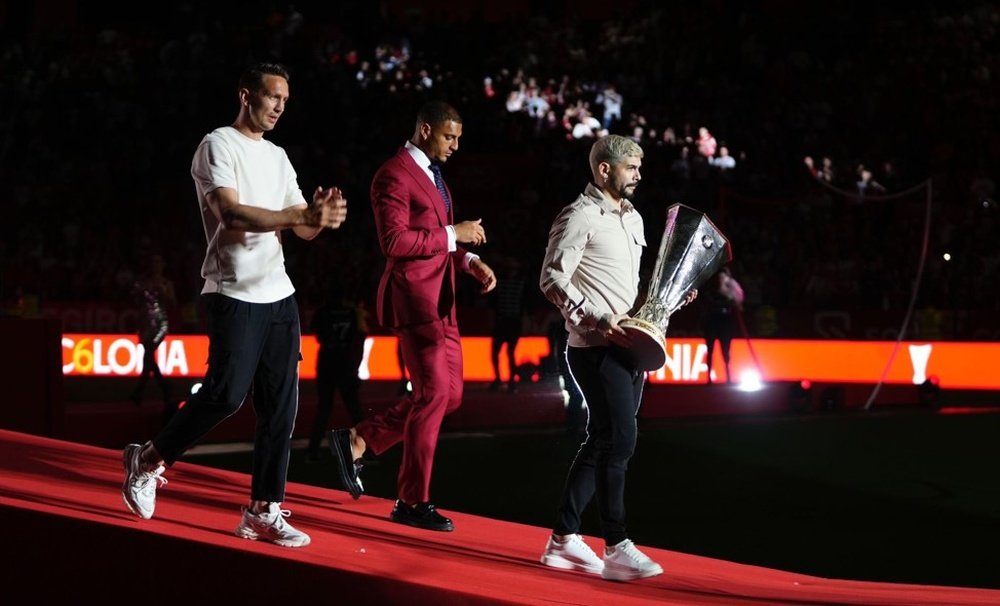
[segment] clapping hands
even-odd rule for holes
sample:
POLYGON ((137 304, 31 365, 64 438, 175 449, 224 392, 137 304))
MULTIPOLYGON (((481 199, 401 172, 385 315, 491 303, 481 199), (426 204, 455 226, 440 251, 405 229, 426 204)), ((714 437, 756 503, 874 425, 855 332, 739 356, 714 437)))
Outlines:
POLYGON ((310 208, 314 225, 323 228, 337 229, 346 220, 347 208, 347 203, 341 190, 336 187, 325 188, 317 187, 313 196, 313 204, 310 208))

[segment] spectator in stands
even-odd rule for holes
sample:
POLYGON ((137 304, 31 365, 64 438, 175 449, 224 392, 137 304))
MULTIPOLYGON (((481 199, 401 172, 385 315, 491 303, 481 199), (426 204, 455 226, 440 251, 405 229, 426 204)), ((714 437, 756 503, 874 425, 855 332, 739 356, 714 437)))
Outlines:
POLYGON ((642 144, 644 137, 644 130, 643 126, 637 124, 633 127, 631 135, 629 137, 632 141, 638 144, 642 144))
POLYGON ((622 119, 622 113, 623 97, 614 84, 608 84, 597 98, 597 102, 603 104, 603 114, 602 127, 606 130, 611 130, 614 125, 622 119))
POLYGON ((900 177, 895 164, 892 160, 884 160, 881 165, 881 173, 878 177, 878 182, 884 187, 884 191, 888 193, 899 191, 901 185, 900 181, 900 177))
POLYGON ((527 115, 531 118, 534 125, 534 131, 536 135, 541 132, 542 128, 546 123, 546 117, 550 110, 550 105, 546 99, 542 96, 536 87, 532 87, 527 90, 525 101, 525 108, 527 115))
POLYGON ((830 156, 823 156, 821 162, 821 166, 818 172, 818 178, 822 181, 828 184, 834 184, 836 181, 836 171, 834 167, 833 161, 830 156))
POLYGON ((682 145, 679 149, 678 156, 670 163, 670 180, 668 186, 670 201, 681 201, 686 199, 687 193, 691 179, 692 169, 690 158, 690 147, 687 145, 682 145))
POLYGON ((525 111, 526 96, 525 87, 522 83, 520 87, 509 92, 506 101, 506 108, 509 113, 520 113, 525 111))
POLYGON ((718 148, 718 155, 709 159, 709 163, 722 171, 726 171, 734 169, 736 165, 736 161, 734 157, 729 154, 728 146, 723 145, 718 148))
POLYGON ((806 155, 803 160, 804 164, 805 165, 810 176, 814 178, 819 178, 819 171, 812 156, 806 155))
POLYGON ((668 126, 663 131, 661 140, 663 145, 668 146, 673 146, 677 144, 677 139, 674 127, 668 126))
POLYGON ((885 189, 881 184, 874 180, 872 172, 866 168, 863 164, 859 164, 856 171, 857 175, 856 186, 859 197, 863 197, 868 194, 875 195, 880 195, 885 193, 885 189))
POLYGON ((577 109, 575 115, 575 121, 572 126, 571 134, 573 139, 590 139, 599 137, 603 135, 604 131, 599 120, 592 115, 587 107, 581 105, 577 109))
POLYGON ((698 137, 696 141, 697 150, 700 155, 707 159, 714 157, 717 149, 717 143, 716 139, 711 133, 708 128, 703 126, 698 129, 698 137))

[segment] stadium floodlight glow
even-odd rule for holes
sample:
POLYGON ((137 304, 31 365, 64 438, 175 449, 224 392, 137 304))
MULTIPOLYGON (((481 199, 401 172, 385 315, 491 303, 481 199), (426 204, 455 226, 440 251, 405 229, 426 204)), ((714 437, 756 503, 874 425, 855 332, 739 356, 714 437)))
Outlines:
POLYGON ((759 373, 755 370, 746 370, 740 376, 740 380, 738 384, 738 388, 740 391, 751 392, 759 391, 764 387, 759 373))

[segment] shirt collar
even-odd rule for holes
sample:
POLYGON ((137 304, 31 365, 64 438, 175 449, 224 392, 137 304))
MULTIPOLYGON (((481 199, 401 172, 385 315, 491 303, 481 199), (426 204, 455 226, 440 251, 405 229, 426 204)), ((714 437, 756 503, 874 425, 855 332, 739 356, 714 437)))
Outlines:
POLYGON ((404 147, 416 163, 428 177, 432 183, 435 183, 435 178, 430 168, 431 164, 430 160, 423 151, 412 143, 408 139, 404 146, 404 147))
POLYGON ((431 161, 421 149, 414 145, 411 141, 407 140, 404 147, 410 154, 417 163, 417 164, 429 172, 431 161))
MULTIPOLYGON (((592 183, 589 182, 583 194, 592 200, 606 212, 617 212, 612 202, 607 197, 604 192, 592 183)), ((634 210, 634 207, 628 199, 622 199, 621 212, 623 215, 634 210)))

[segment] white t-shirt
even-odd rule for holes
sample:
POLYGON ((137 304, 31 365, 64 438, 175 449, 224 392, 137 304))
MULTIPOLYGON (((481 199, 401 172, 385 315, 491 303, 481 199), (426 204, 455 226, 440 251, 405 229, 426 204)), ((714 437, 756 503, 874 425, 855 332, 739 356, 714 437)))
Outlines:
POLYGON ((202 275, 206 280, 201 293, 217 293, 250 303, 271 303, 290 296, 295 290, 285 268, 279 231, 259 233, 225 229, 207 203, 206 194, 223 186, 237 190, 240 202, 247 205, 276 210, 307 203, 297 183, 297 176, 284 150, 265 139, 250 139, 227 125, 204 136, 194 155, 191 171, 196 187, 207 243, 202 275))

